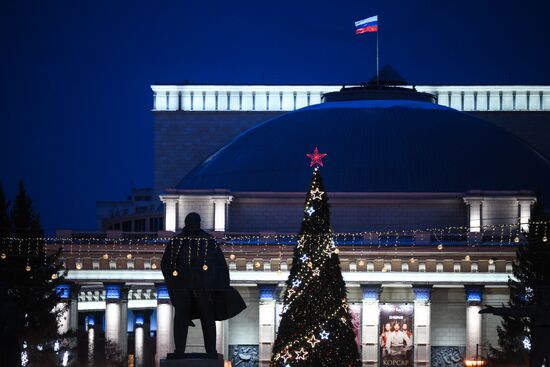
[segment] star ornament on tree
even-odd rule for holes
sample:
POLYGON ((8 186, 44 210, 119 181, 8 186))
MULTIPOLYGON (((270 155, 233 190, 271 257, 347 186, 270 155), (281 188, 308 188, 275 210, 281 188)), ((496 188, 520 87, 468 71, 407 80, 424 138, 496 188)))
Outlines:
POLYGON ((318 165, 322 167, 323 167, 323 164, 322 159, 328 154, 320 154, 317 147, 314 148, 314 153, 312 154, 306 154, 307 157, 311 159, 310 166, 311 167, 315 166, 313 165, 318 165))
POLYGON ((317 345, 316 344, 320 342, 320 340, 319 340, 314 336, 316 335, 312 335, 308 340, 307 343, 311 344, 312 349, 313 348, 317 345))
POLYGON ((316 190, 311 190, 310 193, 312 195, 312 199, 317 200, 322 200, 322 196, 324 193, 324 192, 319 190, 319 188, 314 189, 316 190))

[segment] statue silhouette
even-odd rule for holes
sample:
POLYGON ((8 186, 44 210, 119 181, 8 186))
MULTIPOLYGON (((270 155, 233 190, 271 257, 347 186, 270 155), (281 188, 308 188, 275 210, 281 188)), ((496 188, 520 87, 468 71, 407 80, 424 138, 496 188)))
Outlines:
POLYGON ((246 308, 244 301, 238 292, 230 286, 229 270, 222 252, 214 238, 200 227, 201 219, 198 213, 189 213, 185 219, 185 227, 166 247, 161 263, 162 272, 166 282, 171 301, 175 309, 174 325, 175 355, 182 356, 185 351, 189 325, 194 326, 192 320, 200 318, 206 352, 210 354, 217 354, 216 347, 216 334, 215 321, 232 318, 246 308))

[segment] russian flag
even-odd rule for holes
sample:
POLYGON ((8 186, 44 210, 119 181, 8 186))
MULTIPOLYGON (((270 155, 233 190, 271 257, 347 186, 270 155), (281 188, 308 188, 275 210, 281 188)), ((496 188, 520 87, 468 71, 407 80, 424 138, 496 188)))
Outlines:
POLYGON ((378 21, 378 17, 377 15, 355 22, 355 28, 356 26, 355 34, 359 34, 371 32, 376 32, 378 31, 378 27, 377 23, 378 21))

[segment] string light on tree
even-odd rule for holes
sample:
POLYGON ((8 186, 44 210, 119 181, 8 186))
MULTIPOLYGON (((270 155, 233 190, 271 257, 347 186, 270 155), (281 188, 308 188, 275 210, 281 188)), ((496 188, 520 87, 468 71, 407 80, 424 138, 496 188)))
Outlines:
POLYGON ((330 215, 327 196, 325 192, 319 168, 322 164, 321 159, 327 154, 320 154, 316 148, 314 153, 307 156, 312 160, 310 166, 315 166, 310 187, 306 194, 304 215, 298 240, 294 250, 294 256, 283 298, 283 310, 279 327, 274 345, 271 366, 316 367, 331 367, 336 366, 357 367, 361 364, 346 298, 346 289, 340 268, 338 254, 330 224, 330 215))

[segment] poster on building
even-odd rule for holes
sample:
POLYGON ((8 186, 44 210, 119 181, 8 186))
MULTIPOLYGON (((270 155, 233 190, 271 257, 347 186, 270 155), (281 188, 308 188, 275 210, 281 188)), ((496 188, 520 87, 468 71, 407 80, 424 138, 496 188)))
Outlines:
POLYGON ((354 304, 349 304, 349 308, 352 324, 353 329, 355 334, 355 340, 359 351, 361 351, 361 320, 362 304, 352 303, 354 304))
POLYGON ((379 337, 380 355, 380 366, 414 366, 413 339, 414 306, 411 304, 382 304, 380 307, 380 333, 379 337))

